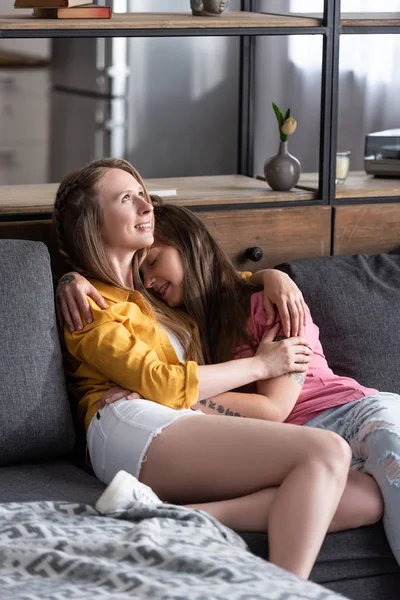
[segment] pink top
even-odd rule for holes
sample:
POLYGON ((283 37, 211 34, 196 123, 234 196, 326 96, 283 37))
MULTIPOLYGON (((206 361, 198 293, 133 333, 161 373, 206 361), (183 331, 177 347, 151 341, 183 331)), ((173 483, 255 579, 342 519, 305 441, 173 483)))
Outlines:
MULTIPOLYGON (((284 422, 301 425, 315 417, 321 412, 329 408, 345 404, 376 392, 376 390, 364 387, 354 380, 350 378, 335 375, 328 365, 319 338, 319 328, 314 323, 307 306, 307 320, 302 335, 308 342, 313 354, 300 395, 292 411, 284 422)), ((258 344, 264 335, 272 326, 266 326, 266 315, 263 305, 262 291, 251 295, 251 314, 248 321, 248 329, 258 344)), ((253 355, 252 349, 247 346, 240 348, 234 358, 243 358, 253 355)), ((252 384, 252 392, 256 391, 256 384, 252 384)), ((249 391, 248 385, 245 391, 249 391)))

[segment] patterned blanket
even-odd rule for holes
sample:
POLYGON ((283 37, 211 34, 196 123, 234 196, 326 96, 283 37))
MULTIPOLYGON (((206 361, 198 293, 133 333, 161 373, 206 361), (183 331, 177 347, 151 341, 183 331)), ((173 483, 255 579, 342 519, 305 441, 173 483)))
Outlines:
POLYGON ((11 503, 0 505, 0 600, 75 600, 131 599, 172 600, 296 600, 300 599, 337 600, 343 597, 310 582, 301 581, 294 576, 252 555, 241 538, 201 511, 168 505, 130 508, 112 517, 103 517, 91 506, 62 502, 37 502, 33 503, 11 503))

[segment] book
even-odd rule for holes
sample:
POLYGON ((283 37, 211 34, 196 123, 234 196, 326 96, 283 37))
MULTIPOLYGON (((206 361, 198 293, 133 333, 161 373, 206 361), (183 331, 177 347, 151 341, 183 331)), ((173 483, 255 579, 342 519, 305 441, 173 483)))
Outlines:
POLYGON ((175 196, 177 195, 177 191, 178 190, 174 189, 152 190, 153 189, 149 190, 149 192, 150 195, 156 195, 162 198, 163 197, 168 197, 175 196))
POLYGON ((92 4, 93 0, 15 0, 14 8, 19 8, 23 9, 30 8, 67 8, 92 4))
POLYGON ((36 18, 48 19, 107 19, 111 18, 112 10, 110 7, 98 6, 80 6, 82 7, 68 8, 35 8, 32 15, 36 18))

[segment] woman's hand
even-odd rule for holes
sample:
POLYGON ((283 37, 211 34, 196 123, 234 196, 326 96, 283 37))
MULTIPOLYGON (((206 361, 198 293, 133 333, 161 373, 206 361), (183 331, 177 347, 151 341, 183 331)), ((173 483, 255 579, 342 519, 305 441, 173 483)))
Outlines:
POLYGON ((107 391, 97 402, 97 408, 99 409, 103 408, 106 404, 111 404, 123 398, 127 400, 139 399, 143 398, 138 393, 122 388, 116 384, 107 391))
POLYGON ((262 272, 264 289, 263 292, 263 303, 267 316, 267 325, 271 325, 274 321, 276 317, 275 306, 279 314, 285 336, 299 336, 306 324, 306 307, 302 292, 287 274, 275 269, 269 269, 262 272))
POLYGON ((87 323, 91 323, 93 319, 89 304, 86 296, 90 296, 100 308, 106 309, 107 305, 103 298, 92 284, 80 274, 75 272, 71 272, 64 275, 59 281, 56 291, 56 309, 59 322, 61 326, 65 323, 72 334, 76 330, 83 330, 83 326, 80 311, 81 311, 87 323))
POLYGON ((263 366, 265 375, 259 379, 268 379, 278 377, 287 373, 296 372, 306 372, 308 368, 308 364, 311 360, 312 352, 306 339, 301 337, 294 337, 274 342, 275 337, 280 329, 280 324, 277 324, 266 333, 260 343, 255 356, 260 357, 263 362, 263 366))

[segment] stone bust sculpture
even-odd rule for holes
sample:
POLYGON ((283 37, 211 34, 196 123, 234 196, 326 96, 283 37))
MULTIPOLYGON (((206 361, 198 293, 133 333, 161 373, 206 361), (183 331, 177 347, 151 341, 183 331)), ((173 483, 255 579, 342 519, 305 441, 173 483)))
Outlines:
POLYGON ((229 4, 229 0, 190 0, 190 4, 193 16, 217 16, 226 10, 229 4))

